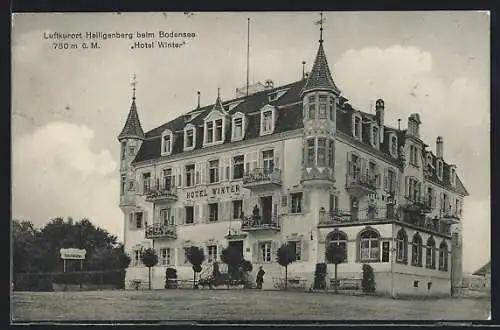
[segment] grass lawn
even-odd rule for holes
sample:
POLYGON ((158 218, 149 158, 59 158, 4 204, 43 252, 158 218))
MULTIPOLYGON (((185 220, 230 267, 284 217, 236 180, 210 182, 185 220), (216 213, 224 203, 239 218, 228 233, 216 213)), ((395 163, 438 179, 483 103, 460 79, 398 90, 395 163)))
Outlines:
POLYGON ((354 296, 338 294, 248 290, 189 290, 119 291, 57 292, 14 292, 12 306, 12 321, 69 321, 100 320, 104 321, 135 320, 487 320, 491 306, 489 298, 458 298, 419 300, 395 300, 380 297, 354 296))

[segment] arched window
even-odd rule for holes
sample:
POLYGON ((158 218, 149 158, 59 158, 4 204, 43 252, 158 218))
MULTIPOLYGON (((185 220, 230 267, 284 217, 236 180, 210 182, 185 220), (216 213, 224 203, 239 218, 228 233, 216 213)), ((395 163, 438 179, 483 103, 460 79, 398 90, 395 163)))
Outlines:
POLYGON ((413 236, 412 245, 412 265, 415 266, 422 267, 422 240, 419 234, 417 233, 413 236))
POLYGON ((439 270, 446 271, 448 270, 448 247, 447 243, 443 240, 440 245, 439 248, 439 270))
POLYGON ((433 237, 429 237, 427 241, 426 248, 426 268, 435 269, 435 265, 436 251, 435 241, 433 237))
POLYGON ((379 234, 373 229, 369 229, 360 233, 359 238, 359 261, 379 261, 380 257, 380 250, 379 246, 380 242, 379 243, 380 238, 379 234))
POLYGON ((347 235, 343 232, 337 231, 335 231, 328 234, 326 241, 327 247, 331 245, 337 245, 341 247, 344 252, 344 259, 342 260, 346 261, 347 259, 347 235))
POLYGON ((407 235, 404 229, 402 229, 397 233, 396 244, 396 261, 400 263, 407 263, 407 258, 408 240, 407 235))

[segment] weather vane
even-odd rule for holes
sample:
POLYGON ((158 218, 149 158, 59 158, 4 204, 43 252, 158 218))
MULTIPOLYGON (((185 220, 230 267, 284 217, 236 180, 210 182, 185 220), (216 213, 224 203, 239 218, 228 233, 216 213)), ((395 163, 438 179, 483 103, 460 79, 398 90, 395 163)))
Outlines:
POLYGON ((136 87, 136 86, 138 82, 136 80, 136 75, 134 72, 133 77, 133 79, 131 83, 131 84, 133 88, 133 99, 135 99, 136 87))
POLYGON ((323 24, 326 19, 327 18, 323 18, 323 14, 324 13, 320 12, 320 20, 315 22, 315 25, 320 25, 320 38, 319 42, 322 43, 323 41, 323 35, 322 37, 323 29, 323 24))

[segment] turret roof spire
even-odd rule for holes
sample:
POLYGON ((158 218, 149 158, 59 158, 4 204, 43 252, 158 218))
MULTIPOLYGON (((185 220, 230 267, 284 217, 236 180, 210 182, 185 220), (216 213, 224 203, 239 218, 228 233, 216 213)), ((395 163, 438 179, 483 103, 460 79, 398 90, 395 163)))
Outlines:
POLYGON ((145 135, 140 122, 135 100, 136 100, 135 92, 137 83, 135 79, 135 73, 133 76, 133 81, 131 84, 133 87, 133 91, 132 102, 128 116, 125 124, 121 132, 118 137, 118 141, 127 138, 134 138, 143 140, 145 139, 145 135))
POLYGON ((340 94, 340 91, 333 80, 328 64, 324 50, 323 45, 323 26, 324 18, 321 12, 321 20, 315 23, 320 25, 320 33, 319 46, 314 63, 305 85, 304 86, 301 94, 303 94, 307 91, 314 90, 329 90, 337 94, 340 94))

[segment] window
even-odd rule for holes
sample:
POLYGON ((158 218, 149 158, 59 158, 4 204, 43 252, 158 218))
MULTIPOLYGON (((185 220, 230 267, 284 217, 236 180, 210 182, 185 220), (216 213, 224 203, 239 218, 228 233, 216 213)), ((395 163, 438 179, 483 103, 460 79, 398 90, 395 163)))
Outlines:
POLYGON ((448 210, 448 195, 445 193, 442 194, 441 205, 441 212, 446 213, 448 210))
POLYGON ((455 210, 454 212, 456 216, 460 216, 461 214, 461 212, 460 207, 461 203, 460 199, 456 199, 455 204, 455 210))
POLYGON ((427 285, 427 289, 430 290, 431 290, 432 284, 432 282, 428 282, 427 285))
POLYGON ((223 131, 223 123, 222 119, 218 119, 216 120, 215 121, 215 138, 214 140, 215 142, 222 141, 223 131))
POLYGON ((211 160, 213 161, 209 161, 209 183, 214 183, 219 182, 219 160, 211 160))
POLYGON ((338 209, 338 196, 336 195, 330 194, 329 203, 329 211, 332 212, 338 209))
POLYGON ((396 190, 396 173, 391 169, 389 169, 388 172, 388 186, 389 192, 395 194, 396 190))
POLYGON ((243 201, 241 200, 234 200, 232 203, 233 207, 233 211, 232 216, 233 214, 233 219, 242 219, 243 213, 243 201))
POLYGON ((396 241, 396 261, 402 263, 406 263, 407 261, 407 253, 408 241, 406 232, 402 229, 398 231, 396 241))
POLYGON ((160 266, 164 266, 171 265, 172 263, 172 249, 170 248, 161 248, 160 251, 159 262, 160 266))
POLYGON ((450 178, 450 182, 452 186, 455 186, 455 175, 456 177, 455 169, 453 168, 451 168, 450 178))
POLYGON ((408 199, 411 201, 417 201, 418 198, 420 194, 420 184, 416 179, 412 178, 408 178, 408 199))
POLYGON ((412 264, 413 266, 422 267, 422 240, 419 234, 418 233, 414 235, 412 242, 412 264))
POLYGON ((163 225, 169 226, 167 225, 173 225, 173 220, 171 217, 171 210, 168 208, 160 210, 161 217, 163 225))
POLYGON ((298 193, 292 193, 291 196, 291 213, 301 213, 302 211, 302 192, 298 193))
POLYGON ((339 231, 335 231, 335 232, 329 234, 327 238, 327 244, 328 246, 332 245, 336 245, 340 247, 343 251, 343 262, 347 261, 347 235, 344 233, 339 231))
POLYGON ((361 168, 361 158, 356 154, 352 153, 351 155, 350 153, 349 170, 349 175, 350 173, 352 177, 357 178, 361 173, 360 174, 361 168))
POLYGON ((216 262, 217 260, 217 246, 215 245, 209 245, 211 246, 207 246, 208 254, 208 261, 209 263, 216 262))
POLYGON ((413 287, 418 288, 419 284, 419 281, 414 281, 413 283, 413 287))
POLYGON ((436 248, 434 239, 431 237, 429 237, 428 241, 427 239, 426 254, 426 268, 435 269, 435 250, 436 248))
POLYGON ((151 175, 148 171, 148 173, 143 173, 142 179, 143 183, 143 191, 144 193, 148 193, 150 189, 150 181, 151 175))
POLYGON ((163 181, 164 189, 169 190, 173 185, 174 177, 172 173, 172 169, 170 168, 168 168, 163 170, 163 181))
POLYGON ((210 222, 214 222, 218 221, 218 204, 216 203, 210 203, 208 204, 209 210, 209 220, 210 222))
POLYGON ((334 151, 335 153, 334 146, 334 140, 330 139, 328 141, 328 166, 329 164, 330 168, 334 168, 334 151))
POLYGON ((318 119, 326 119, 327 117, 327 108, 328 96, 326 95, 319 95, 319 104, 318 119))
POLYGON ((129 191, 133 191, 134 189, 134 181, 129 181, 129 189, 128 187, 129 191))
POLYGON ((316 116, 315 115, 316 106, 315 101, 315 96, 309 96, 308 99, 308 118, 311 119, 315 119, 316 116))
POLYGON ((271 111, 266 111, 262 113, 263 120, 262 118, 263 124, 262 129, 262 133, 271 133, 273 129, 273 120, 272 122, 273 112, 271 111))
POLYGON ((414 166, 418 166, 418 148, 415 146, 411 145, 410 148, 410 154, 409 163, 414 166))
POLYGON ((335 121, 336 114, 335 113, 335 101, 334 97, 330 96, 329 101, 329 113, 330 119, 331 121, 335 121))
POLYGON ((301 242, 299 241, 289 241, 288 244, 291 249, 291 250, 295 252, 295 261, 300 261, 301 259, 301 242))
POLYGON ((126 180, 126 176, 125 175, 121 175, 120 188, 120 195, 124 195, 125 189, 126 180))
POLYGON ((136 229, 141 229, 143 224, 143 213, 141 212, 136 212, 135 215, 135 223, 136 229))
POLYGON ((274 151, 272 150, 267 150, 262 152, 263 165, 265 173, 266 172, 273 172, 275 167, 274 160, 274 151))
POLYGON ((437 162, 437 175, 439 180, 442 180, 443 178, 443 165, 442 161, 438 159, 437 162))
POLYGON ((357 116, 355 116, 354 123, 354 137, 361 139, 361 117, 357 116))
POLYGON ((389 262, 390 249, 389 248, 389 241, 383 241, 382 244, 382 262, 389 262))
POLYGON ((195 173, 195 166, 194 164, 190 164, 185 167, 186 186, 188 187, 194 185, 195 173))
POLYGON ((171 134, 169 133, 164 133, 164 135, 162 135, 162 154, 169 153, 171 152, 171 134))
POLYGON ((306 143, 307 145, 307 150, 306 148, 307 154, 306 156, 307 162, 306 164, 310 166, 314 166, 315 162, 315 139, 313 138, 309 138, 306 143))
POLYGON ((379 142, 379 128, 377 126, 373 126, 372 129, 372 136, 371 141, 372 139, 372 145, 377 148, 378 148, 379 142))
POLYGON ((261 258, 263 262, 271 262, 271 242, 261 242, 259 247, 261 255, 261 258))
POLYGON ((185 223, 188 224, 193 224, 194 222, 194 206, 185 206, 185 223))
POLYGON ((390 151, 391 149, 391 154, 393 157, 397 157, 397 137, 394 135, 392 135, 391 138, 391 144, 390 151))
POLYGON ((317 153, 317 165, 320 166, 325 166, 326 164, 326 139, 324 138, 318 138, 317 153))
POLYGON ((206 142, 208 143, 212 143, 213 141, 214 123, 212 122, 207 122, 206 125, 207 130, 206 133, 206 142))
POLYGON ((185 141, 185 148, 190 148, 194 147, 194 129, 188 129, 186 130, 185 141))
MULTIPOLYGON (((375 162, 371 161, 369 163, 369 177, 372 178, 376 179, 377 170, 377 166, 375 162)), ((379 179, 377 180, 377 184, 379 183, 378 181, 379 179)))
POLYGON ((243 178, 244 172, 244 155, 238 155, 240 156, 235 156, 233 159, 233 179, 239 179, 243 178))
POLYGON ((379 237, 378 233, 373 230, 364 230, 360 235, 360 240, 359 244, 360 248, 360 261, 378 261, 380 258, 379 237))
POLYGON ((123 141, 121 144, 121 158, 123 161, 126 157, 126 141, 123 141))
POLYGON ((243 137, 243 118, 235 118, 233 121, 233 140, 240 139, 243 137))
POLYGON ((139 250, 135 250, 134 249, 133 254, 132 266, 136 267, 140 266, 142 262, 141 259, 141 251, 139 250))
POLYGON ((134 147, 130 147, 129 150, 129 154, 130 156, 134 156, 135 150, 135 148, 134 147))
POLYGON ((443 240, 440 245, 439 248, 439 270, 446 271, 448 270, 448 248, 447 243, 443 240))

